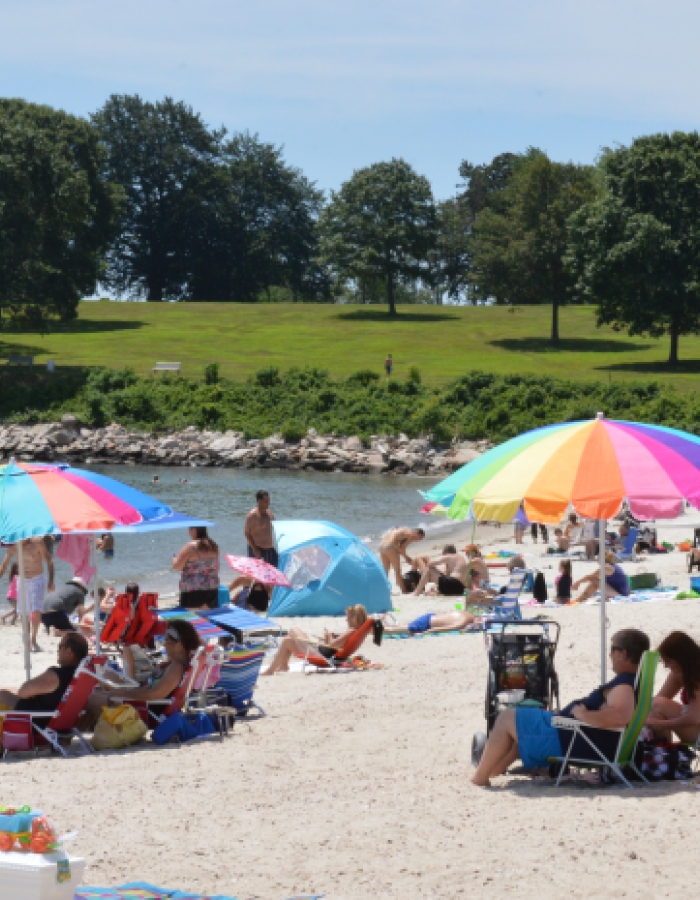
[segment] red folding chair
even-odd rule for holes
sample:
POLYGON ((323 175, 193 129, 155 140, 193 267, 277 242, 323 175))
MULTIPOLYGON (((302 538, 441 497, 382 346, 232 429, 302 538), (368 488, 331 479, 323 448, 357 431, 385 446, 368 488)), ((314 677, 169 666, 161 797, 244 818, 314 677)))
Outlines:
POLYGON ((116 597, 114 607, 103 627, 100 634, 100 639, 101 643, 117 643, 122 640, 124 634, 132 621, 133 616, 132 603, 132 595, 124 593, 116 597))
POLYGON ((126 646, 135 644, 142 647, 148 646, 159 631, 161 625, 166 628, 166 624, 160 622, 157 615, 158 603, 158 593, 142 593, 138 599, 132 620, 123 637, 123 642, 126 646))
POLYGON ((313 665, 318 668, 338 670, 338 663, 346 662, 354 654, 358 651, 366 639, 373 633, 375 620, 369 616, 366 621, 348 637, 343 646, 332 658, 327 658, 314 651, 316 645, 308 644, 306 654, 296 654, 297 658, 304 659, 304 670, 307 665, 313 665))
POLYGON ((83 737, 77 728, 78 718, 85 709, 89 698, 99 679, 97 668, 106 664, 106 657, 89 656, 82 660, 55 711, 47 712, 1 711, 0 715, 3 719, 2 745, 4 750, 3 759, 9 752, 28 751, 37 751, 40 747, 48 745, 65 757, 70 755, 67 749, 61 745, 60 739, 77 737, 83 751, 87 753, 92 752, 92 747, 83 737))

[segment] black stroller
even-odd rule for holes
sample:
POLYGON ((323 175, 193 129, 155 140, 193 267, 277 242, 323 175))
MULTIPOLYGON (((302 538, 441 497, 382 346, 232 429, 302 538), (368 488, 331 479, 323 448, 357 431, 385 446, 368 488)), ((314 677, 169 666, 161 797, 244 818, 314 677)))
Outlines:
POLYGON ((477 766, 481 758, 488 737, 500 712, 504 709, 522 702, 549 710, 559 708, 559 694, 558 677, 553 665, 561 627, 555 621, 533 619, 516 621, 494 625, 485 636, 489 662, 485 710, 487 731, 474 734, 472 746, 472 763, 477 766))

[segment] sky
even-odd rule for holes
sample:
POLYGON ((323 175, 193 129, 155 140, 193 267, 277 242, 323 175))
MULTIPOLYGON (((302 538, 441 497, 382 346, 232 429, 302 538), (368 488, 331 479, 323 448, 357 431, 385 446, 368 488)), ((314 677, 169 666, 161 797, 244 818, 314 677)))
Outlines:
POLYGON ((662 131, 697 129, 700 114, 699 3, 691 0, 360 0, 73 0, 0 0, 0 95, 47 103, 82 116, 97 110, 112 93, 136 93, 152 102, 167 95, 190 104, 212 126, 250 132, 285 148, 285 158, 325 190, 337 189, 358 167, 400 156, 429 178, 438 200, 455 194, 460 161, 486 162, 498 153, 536 146, 560 161, 594 162, 601 148, 629 143, 635 136, 662 131))

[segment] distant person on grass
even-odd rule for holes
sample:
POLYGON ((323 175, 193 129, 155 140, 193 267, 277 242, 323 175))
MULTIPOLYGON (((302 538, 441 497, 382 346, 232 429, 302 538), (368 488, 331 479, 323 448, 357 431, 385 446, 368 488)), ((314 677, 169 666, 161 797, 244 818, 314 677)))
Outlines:
POLYGON ((274 516, 270 509, 270 497, 268 492, 260 489, 256 494, 256 506, 246 515, 244 530, 247 543, 247 553, 248 557, 260 559, 278 568, 279 560, 274 538, 273 527, 274 516))
POLYGON ((393 569, 397 585, 403 594, 407 591, 401 569, 401 557, 405 560, 409 566, 414 566, 413 560, 408 557, 406 550, 411 543, 420 542, 425 538, 425 531, 421 528, 397 527, 389 531, 383 538, 378 549, 381 561, 388 578, 390 569, 393 569))
POLYGON ((388 378, 392 375, 394 366, 392 354, 391 353, 386 356, 384 365, 385 367, 386 377, 388 378))

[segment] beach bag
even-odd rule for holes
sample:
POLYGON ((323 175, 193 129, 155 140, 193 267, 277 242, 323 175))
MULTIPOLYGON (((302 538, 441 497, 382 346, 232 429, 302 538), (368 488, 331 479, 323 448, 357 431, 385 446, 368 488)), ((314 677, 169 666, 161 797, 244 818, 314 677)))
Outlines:
POLYGON ((139 716, 138 712, 131 706, 127 704, 123 704, 117 707, 104 707, 97 724, 91 742, 95 750, 114 749, 121 749, 135 744, 144 737, 148 729, 139 716))
POLYGON ((643 572, 629 576, 630 590, 642 590, 654 588, 657 586, 658 580, 657 575, 654 573, 643 572))
POLYGON ((540 603, 545 603, 548 598, 547 588, 543 572, 537 572, 535 575, 533 587, 533 598, 540 603))
POLYGON ((183 742, 207 736, 216 733, 217 729, 209 716, 202 711, 189 713, 176 712, 165 718, 153 731, 152 738, 155 743, 162 745, 176 738, 183 742))
POLYGON ((693 764, 695 757, 695 752, 686 745, 679 743, 644 741, 640 740, 635 753, 635 764, 647 780, 651 781, 672 780, 686 780, 694 777, 693 764))

